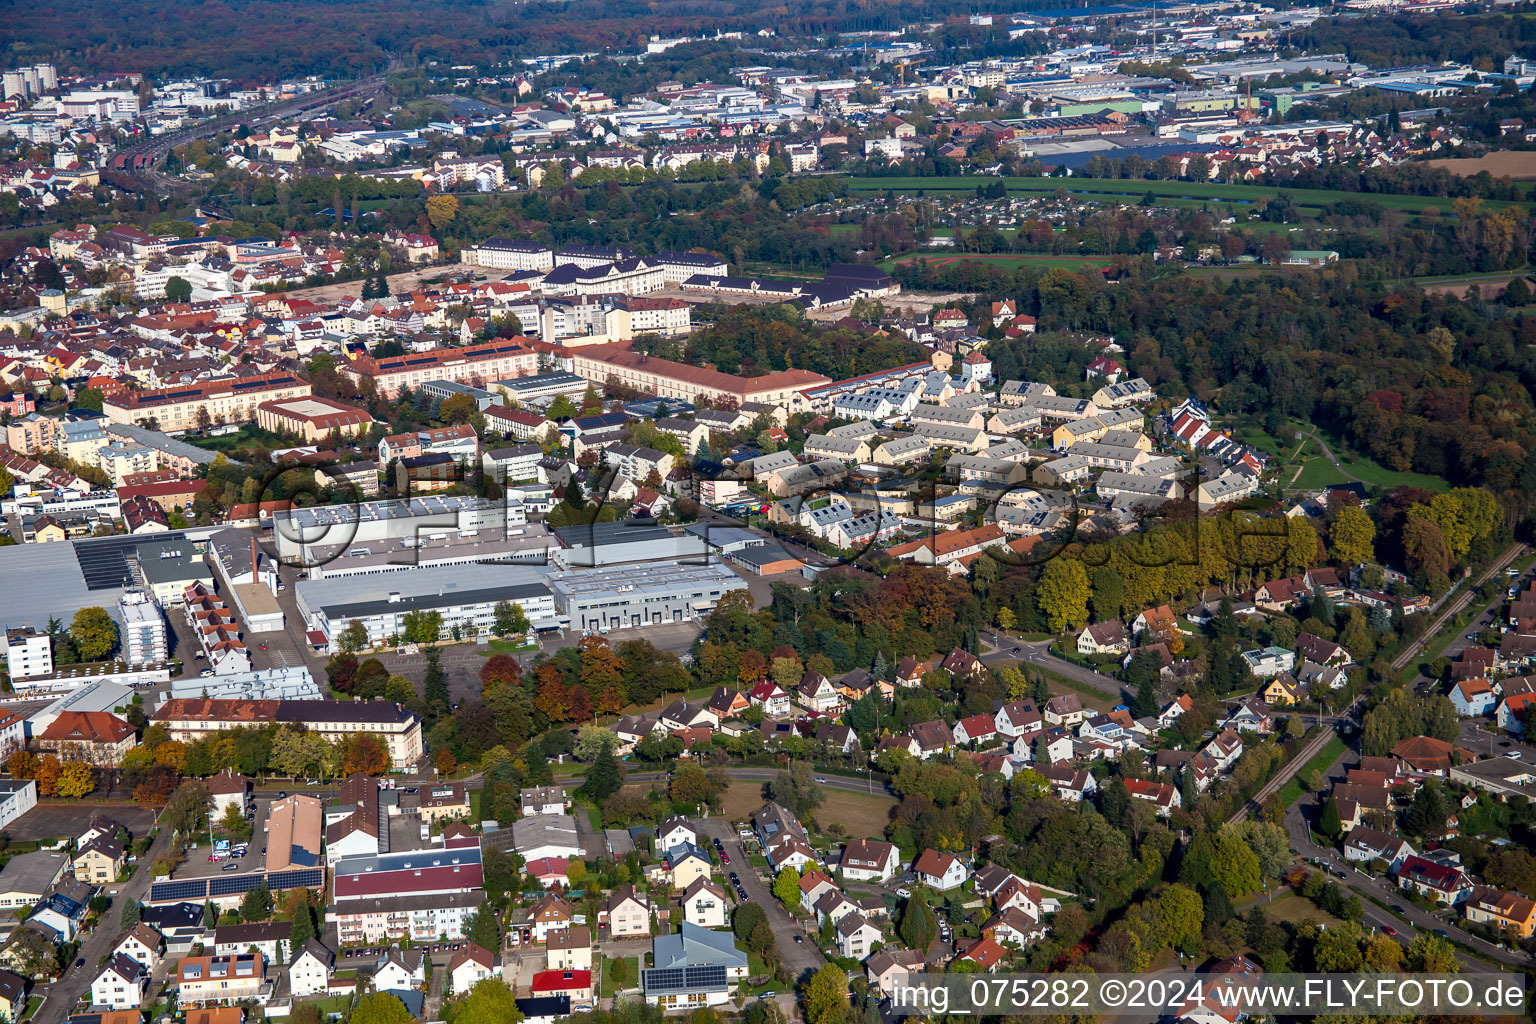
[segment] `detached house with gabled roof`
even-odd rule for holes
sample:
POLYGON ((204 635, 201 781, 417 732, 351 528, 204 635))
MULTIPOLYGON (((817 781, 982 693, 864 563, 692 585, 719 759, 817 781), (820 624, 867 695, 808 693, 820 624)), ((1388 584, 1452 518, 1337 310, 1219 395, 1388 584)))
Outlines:
POLYGON ((1039 730, 1043 721, 1043 716, 1033 700, 1023 699, 1004 703, 995 713, 993 717, 994 727, 998 733, 1010 740, 1039 730))
POLYGON ((1076 694, 1055 695, 1047 701, 1043 713, 1044 721, 1051 725, 1072 726, 1080 725, 1087 715, 1080 699, 1076 694))
POLYGON ((1353 862, 1368 862, 1380 860, 1387 864, 1390 871, 1397 872, 1407 857, 1415 855, 1414 847, 1399 837, 1360 825, 1350 830, 1343 842, 1343 851, 1346 859, 1353 862))
POLYGON ((1399 888, 1417 892, 1428 899, 1450 906, 1461 904, 1471 897, 1472 883, 1459 868, 1426 860, 1416 855, 1410 855, 1403 860, 1398 869, 1397 876, 1399 888))
POLYGON ((918 746, 918 756, 925 760, 941 755, 949 749, 953 738, 951 730, 942 720, 935 719, 930 721, 914 724, 907 730, 918 746))
POLYGON ((610 938, 621 938, 650 935, 651 905, 647 897, 636 892, 633 886, 625 884, 616 888, 610 896, 602 916, 609 926, 610 938))
POLYGON ((143 1003, 149 975, 140 963, 123 954, 117 954, 108 961, 92 982, 90 988, 91 1007, 113 1010, 138 1010, 143 1003))
POLYGON ((961 719, 953 728, 952 733, 955 744, 961 746, 972 743, 985 744, 996 738, 999 734, 992 715, 981 713, 961 719))
POLYGON ((1077 636, 1077 654, 1123 654, 1130 649, 1130 637, 1126 635, 1126 629, 1118 619, 1110 619, 1105 622, 1095 622, 1085 628, 1077 636))
POLYGON ((836 712, 841 709, 844 703, 843 694, 823 675, 813 669, 806 672, 797 688, 797 702, 807 710, 824 714, 836 712))
POLYGON ((1181 797, 1178 789, 1169 784, 1137 779, 1126 779, 1123 783, 1128 793, 1132 798, 1146 801, 1154 805, 1158 817, 1168 817, 1173 809, 1182 805, 1181 797))
POLYGON ((771 718, 781 717, 789 713, 792 705, 790 695, 771 680, 763 679, 753 686, 748 695, 751 705, 762 708, 765 716, 771 718))
POLYGON ((839 865, 845 878, 854 881, 867 881, 886 882, 897 874, 901 863, 899 850, 894 844, 872 839, 852 839, 845 845, 839 865))
POLYGON ((962 860, 953 854, 940 852, 930 848, 924 851, 913 864, 913 871, 919 884, 924 885, 939 891, 946 891, 960 887, 970 876, 970 872, 962 860))

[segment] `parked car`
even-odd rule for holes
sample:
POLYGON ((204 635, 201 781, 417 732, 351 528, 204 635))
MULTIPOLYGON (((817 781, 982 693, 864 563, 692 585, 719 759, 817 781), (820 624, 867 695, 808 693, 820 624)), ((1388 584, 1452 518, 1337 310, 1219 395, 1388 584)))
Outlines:
POLYGON ((222 871, 239 870, 240 865, 232 861, 223 866, 222 871))
POLYGON ((911 892, 907 888, 903 887, 897 889, 896 892, 897 896, 903 899, 911 898, 911 892))

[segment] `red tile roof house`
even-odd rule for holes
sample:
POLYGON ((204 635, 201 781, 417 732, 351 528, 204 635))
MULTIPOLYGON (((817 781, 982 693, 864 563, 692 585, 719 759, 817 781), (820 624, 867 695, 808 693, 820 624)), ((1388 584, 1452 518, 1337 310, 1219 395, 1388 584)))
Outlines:
POLYGON ((1415 891, 1432 900, 1450 906, 1455 906, 1467 900, 1471 896, 1473 885, 1465 874, 1457 868, 1429 861, 1414 854, 1404 859, 1397 872, 1398 884, 1403 890, 1415 891))
POLYGON ((1159 817, 1169 817, 1173 808, 1181 806, 1182 801, 1179 791, 1172 785, 1136 779, 1128 779, 1123 782, 1127 791, 1132 798, 1144 800, 1153 804, 1159 817))
POLYGON ((963 862, 953 854, 943 853, 929 848, 914 862, 913 869, 919 883, 939 891, 945 891, 959 887, 969 878, 970 872, 963 862))
POLYGON ((992 715, 982 713, 961 719, 953 728, 952 734, 955 744, 962 746, 973 742, 980 745, 990 742, 998 737, 998 732, 992 715))

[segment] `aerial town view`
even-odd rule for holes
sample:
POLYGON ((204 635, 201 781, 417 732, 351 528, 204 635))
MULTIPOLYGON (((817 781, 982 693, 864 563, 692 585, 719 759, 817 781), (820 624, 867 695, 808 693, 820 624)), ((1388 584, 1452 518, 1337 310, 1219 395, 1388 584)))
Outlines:
POLYGON ((1526 1021, 1536 937, 1536 2, 1490 0, 1085 0, 650 3, 639 0, 0 0, 0 1024, 899 1024, 1046 1017, 1054 1024, 1526 1021))

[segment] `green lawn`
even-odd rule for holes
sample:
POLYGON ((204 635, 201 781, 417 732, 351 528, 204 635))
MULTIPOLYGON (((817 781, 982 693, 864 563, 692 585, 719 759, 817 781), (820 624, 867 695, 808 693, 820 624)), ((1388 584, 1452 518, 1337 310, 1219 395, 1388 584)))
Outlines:
POLYGON ((489 641, 486 648, 477 652, 483 657, 489 657, 495 654, 512 654, 536 649, 538 645, 526 643, 520 644, 513 640, 497 638, 489 641))
POLYGON ((259 444, 269 448, 286 446, 287 441, 280 435, 263 429, 254 424, 246 424, 237 432, 215 437, 184 436, 182 440, 201 448, 216 451, 229 452, 248 445, 259 444))
POLYGON ((599 995, 606 998, 615 996, 621 989, 636 989, 639 984, 641 963, 639 957, 626 957, 618 958, 603 956, 600 984, 601 988, 599 995), (613 976, 613 965, 621 961, 626 964, 626 973, 622 980, 616 981, 613 976))
POLYGON ((1076 272, 1096 271, 1111 264, 1111 258, 1107 256, 1003 254, 976 254, 936 251, 904 255, 881 261, 881 266, 887 269, 898 263, 910 263, 925 261, 939 265, 958 262, 983 262, 1010 268, 1029 266, 1066 269, 1076 272))
POLYGON ((1305 791, 1305 780, 1315 771, 1323 772, 1348 749, 1342 739, 1335 734, 1318 754, 1302 766, 1301 770, 1281 788, 1279 795, 1283 805, 1288 808, 1300 799, 1305 791))
POLYGON ((1367 457, 1350 455, 1343 444, 1310 424, 1292 421, 1289 425, 1296 438, 1304 431, 1323 438, 1338 459, 1343 470, 1334 466, 1313 438, 1283 441, 1257 426, 1229 427, 1232 436, 1242 442, 1259 448, 1276 457, 1272 465, 1277 466, 1277 478, 1284 489, 1316 490, 1326 486, 1354 482, 1352 477, 1372 487, 1387 490, 1399 486, 1415 486, 1436 491, 1447 490, 1450 484, 1442 478, 1425 474, 1392 470, 1367 457), (1300 473, 1295 472, 1301 463, 1300 473))

